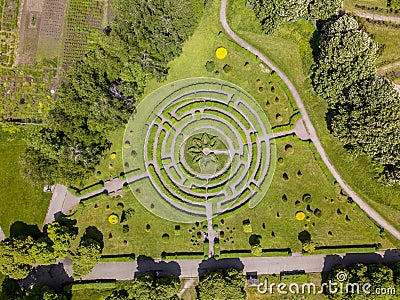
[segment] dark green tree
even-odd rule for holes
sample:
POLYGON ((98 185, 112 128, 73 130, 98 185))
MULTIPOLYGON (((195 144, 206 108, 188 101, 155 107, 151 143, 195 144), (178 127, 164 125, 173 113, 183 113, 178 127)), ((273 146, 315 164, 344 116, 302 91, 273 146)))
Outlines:
POLYGON ((76 251, 72 256, 73 264, 73 273, 75 278, 81 278, 87 275, 92 271, 93 267, 99 263, 102 251, 101 246, 99 242, 93 239, 89 238, 84 238, 80 243, 76 251))
POLYGON ((234 299, 238 300, 242 299, 246 299, 246 293, 244 289, 245 283, 245 278, 242 271, 234 269, 229 269, 227 270, 219 270, 214 272, 210 272, 205 275, 201 278, 199 283, 197 287, 197 299, 202 300, 217 300, 234 299))

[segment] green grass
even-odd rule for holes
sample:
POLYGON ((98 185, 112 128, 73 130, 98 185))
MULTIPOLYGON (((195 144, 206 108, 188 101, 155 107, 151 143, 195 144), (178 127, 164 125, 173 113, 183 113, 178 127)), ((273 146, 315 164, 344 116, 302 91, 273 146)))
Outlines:
MULTIPOLYGON (((330 160, 347 184, 353 188, 362 199, 372 206, 383 216, 389 221, 393 220, 393 215, 397 215, 396 219, 400 217, 400 212, 394 210, 390 210, 391 214, 387 215, 388 210, 383 206, 378 204, 385 204, 396 208, 400 207, 400 186, 386 186, 376 182, 369 158, 365 156, 354 157, 345 150, 339 141, 330 134, 326 126, 325 115, 327 108, 326 102, 318 97, 313 90, 309 79, 310 57, 312 58, 312 49, 309 41, 313 26, 305 21, 301 20, 294 23, 288 24, 270 36, 256 34, 249 32, 240 31, 239 35, 245 37, 245 40, 265 53, 290 78, 300 94, 319 137, 330 160)), ((400 223, 391 221, 392 225, 400 229, 400 223)), ((236 30, 236 23, 230 22, 234 30, 236 30)), ((240 15, 240 9, 235 12, 240 15)))
POLYGON ((51 193, 43 193, 43 186, 32 186, 26 181, 22 177, 20 173, 20 167, 18 163, 19 157, 24 151, 26 147, 25 142, 21 139, 22 134, 11 135, 4 133, 0 128, 0 152, 2 157, 2 161, 0 165, 0 225, 8 237, 10 226, 17 221, 21 221, 30 224, 36 224, 40 228, 42 227, 49 203, 51 197, 51 193))
POLYGON ((198 245, 193 245, 190 239, 197 240, 197 232, 201 231, 201 223, 198 227, 194 224, 181 224, 168 221, 158 217, 145 209, 132 195, 129 190, 123 198, 115 199, 105 196, 101 197, 98 201, 88 204, 77 219, 77 225, 79 228, 79 234, 83 234, 88 226, 94 226, 102 232, 104 241, 103 255, 128 254, 135 253, 136 257, 143 255, 159 258, 163 251, 170 253, 177 252, 203 252, 203 244, 201 240, 198 245), (111 213, 115 213, 121 216, 121 210, 116 206, 120 202, 124 203, 125 209, 131 208, 135 210, 135 215, 125 223, 113 225, 109 223, 107 218, 111 213), (168 243, 163 243, 162 236, 165 233, 169 234, 170 238, 168 243), (129 225, 129 233, 123 233, 123 225, 129 225), (176 234, 175 229, 176 224, 180 226, 180 230, 176 234), (147 223, 151 228, 147 233, 146 229, 147 223), (112 238, 108 239, 111 232, 112 238), (127 241, 126 245, 123 241, 127 241), (106 208, 109 204, 109 209, 106 208))
POLYGON ((383 8, 387 8, 387 5, 388 1, 386 0, 344 0, 344 8, 350 10, 355 8, 355 5, 363 6, 367 7, 376 8, 374 7, 383 8))
POLYGON ((76 290, 71 292, 72 296, 71 299, 74 300, 86 300, 101 299, 105 299, 106 297, 111 295, 113 290, 107 290, 89 289, 85 289, 81 290, 76 290))
POLYGON ((384 45, 384 50, 378 58, 376 63, 378 68, 380 67, 400 60, 400 29, 389 26, 380 24, 375 24, 368 22, 363 22, 363 24, 366 28, 367 32, 371 34, 377 42, 384 45))
POLYGON ((154 80, 149 83, 145 91, 145 96, 149 94, 157 88, 180 79, 194 77, 207 77, 218 78, 238 85, 250 94, 260 105, 265 111, 268 117, 272 127, 285 125, 290 123, 291 116, 295 113, 296 107, 293 107, 283 89, 274 79, 270 74, 262 72, 259 61, 252 55, 245 51, 227 38, 223 32, 223 29, 219 22, 219 9, 220 1, 214 1, 212 7, 205 14, 193 36, 184 45, 182 54, 176 59, 169 64, 169 74, 167 80, 161 84, 154 80), (215 55, 215 50, 223 45, 228 51, 228 56, 222 60, 218 60, 215 55), (205 66, 208 61, 214 61, 215 67, 214 72, 207 72, 205 66), (228 64, 232 67, 232 71, 228 73, 223 72, 223 67, 228 64), (271 92, 270 88, 270 81, 276 92, 271 92), (282 119, 276 119, 277 113, 281 115, 282 119), (259 91, 259 87, 263 87, 263 92, 259 91), (268 100, 270 106, 266 106, 268 100), (219 75, 214 74, 218 71, 219 75), (245 68, 246 61, 248 63, 245 68), (278 101, 274 100, 278 97, 278 101))
POLYGON ((39 38, 36 55, 36 60, 39 62, 43 60, 44 59, 56 59, 60 56, 61 50, 61 46, 62 48, 61 42, 59 39, 51 38, 46 38, 43 37, 39 38))
POLYGON ((262 235, 261 246, 265 249, 275 249, 290 248, 296 252, 301 251, 301 245, 298 239, 298 233, 307 229, 311 234, 312 240, 322 246, 361 245, 379 242, 386 247, 390 247, 392 243, 379 237, 379 231, 377 227, 370 223, 368 218, 346 202, 347 197, 340 194, 340 188, 329 181, 315 160, 312 152, 307 142, 301 142, 294 138, 277 139, 277 156, 283 159, 283 163, 277 163, 272 184, 263 200, 253 209, 244 208, 233 214, 226 217, 222 215, 218 219, 219 230, 224 231, 224 238, 220 239, 221 250, 250 249, 249 238, 252 234, 262 235), (309 206, 314 212, 318 207, 322 212, 322 216, 319 218, 307 210, 307 203, 302 201, 303 194, 310 194, 313 199, 309 206), (243 221, 247 219, 251 222, 253 233, 244 233, 243 228, 243 221), (294 218, 297 211, 303 211, 307 217, 304 221, 299 221, 294 218), (294 154, 287 154, 284 147, 288 144, 293 145, 294 154), (284 172, 288 174, 289 180, 285 181, 282 176, 284 172), (288 201, 282 200, 284 193, 288 201), (345 221, 347 215, 351 221, 345 221), (328 231, 332 231, 332 236, 328 235, 328 231), (336 213, 339 208, 342 214, 336 213), (297 175, 300 170, 301 176, 297 175), (300 201, 298 205, 294 203, 300 201), (273 231, 275 236, 271 236, 273 231))

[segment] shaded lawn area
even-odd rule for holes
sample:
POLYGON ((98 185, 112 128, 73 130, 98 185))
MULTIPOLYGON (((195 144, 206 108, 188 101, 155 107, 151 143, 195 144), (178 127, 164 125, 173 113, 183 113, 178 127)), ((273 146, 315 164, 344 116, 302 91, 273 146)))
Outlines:
MULTIPOLYGON (((400 231, 400 223, 395 221, 400 219, 400 186, 386 186, 377 182, 374 178, 375 174, 371 165, 371 159, 362 155, 355 157, 345 150, 340 142, 328 131, 325 116, 327 108, 326 102, 315 94, 309 78, 309 71, 312 61, 312 50, 310 42, 310 31, 313 27, 310 23, 302 20, 286 25, 270 36, 262 35, 246 30, 238 31, 240 36, 245 37, 246 41, 264 52, 291 80, 296 87, 306 107, 307 111, 328 156, 330 160, 347 184, 365 201, 400 231), (389 205, 393 209, 387 209, 389 205)), ((236 17, 235 22, 228 21, 236 31, 235 24, 239 23, 241 14, 250 13, 242 6, 233 13, 236 17)))
POLYGON ((24 151, 26 147, 25 143, 22 139, 22 135, 9 135, 0 130, 0 151, 2 159, 0 166, 0 226, 8 237, 10 226, 17 221, 21 221, 30 224, 36 224, 40 229, 44 220, 51 197, 51 193, 43 193, 43 186, 31 186, 29 182, 25 181, 20 174, 19 157, 24 151))

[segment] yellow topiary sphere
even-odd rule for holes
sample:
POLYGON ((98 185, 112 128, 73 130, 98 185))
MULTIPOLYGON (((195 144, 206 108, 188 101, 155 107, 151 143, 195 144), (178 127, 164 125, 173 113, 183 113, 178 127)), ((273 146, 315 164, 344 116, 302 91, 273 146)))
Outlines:
POLYGON ((296 219, 300 221, 305 219, 305 215, 304 212, 300 211, 298 212, 296 212, 296 219))
POLYGON ((109 223, 112 224, 118 224, 119 222, 119 220, 118 215, 114 214, 111 214, 108 218, 109 223))
POLYGON ((110 157, 112 160, 116 158, 117 156, 118 155, 114 152, 110 154, 110 157))
POLYGON ((224 59, 227 55, 228 53, 226 48, 222 47, 221 47, 217 49, 216 52, 216 57, 219 59, 224 59))

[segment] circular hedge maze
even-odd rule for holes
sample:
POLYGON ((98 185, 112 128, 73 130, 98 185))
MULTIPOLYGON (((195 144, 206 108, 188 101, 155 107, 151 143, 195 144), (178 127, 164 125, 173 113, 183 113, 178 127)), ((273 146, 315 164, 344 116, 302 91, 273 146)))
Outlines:
POLYGON ((251 96, 238 87, 224 81, 205 78, 194 78, 180 81, 164 86, 147 97, 139 106, 136 113, 129 122, 124 138, 123 159, 129 185, 136 198, 147 208, 157 215, 170 220, 182 222, 198 221, 219 214, 237 209, 247 203, 253 208, 264 197, 272 179, 272 157, 275 153, 272 132, 267 118, 262 109, 251 96))

